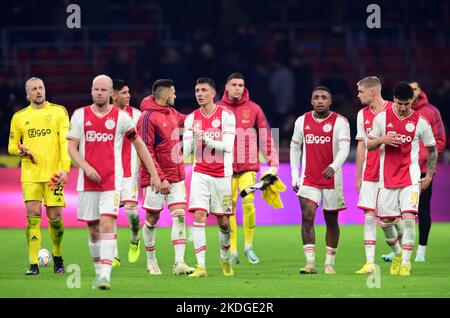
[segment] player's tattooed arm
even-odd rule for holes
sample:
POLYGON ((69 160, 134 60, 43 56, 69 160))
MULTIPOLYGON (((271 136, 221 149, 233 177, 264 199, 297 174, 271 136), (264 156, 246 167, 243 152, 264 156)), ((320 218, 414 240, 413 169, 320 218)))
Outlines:
POLYGON ((428 151, 427 168, 427 175, 431 176, 432 177, 434 175, 437 163, 437 150, 435 146, 431 147, 427 147, 428 151))
POLYGON ((434 174, 435 172, 437 161, 437 150, 435 146, 431 146, 433 147, 427 147, 428 151, 427 169, 427 173, 425 177, 420 180, 420 187, 422 191, 427 189, 430 185, 434 174))

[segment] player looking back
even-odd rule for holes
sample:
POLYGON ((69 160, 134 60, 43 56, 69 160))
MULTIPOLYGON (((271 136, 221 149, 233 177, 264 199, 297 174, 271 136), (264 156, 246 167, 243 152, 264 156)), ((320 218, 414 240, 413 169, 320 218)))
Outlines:
POLYGON ((29 106, 15 113, 11 121, 11 127, 8 148, 9 154, 21 156, 21 177, 23 196, 26 208, 28 224, 26 234, 30 266, 29 270, 24 274, 29 275, 39 275, 38 258, 39 250, 41 246, 41 233, 40 229, 42 210, 42 199, 44 199, 49 226, 49 232, 53 245, 52 251, 54 262, 54 273, 63 274, 64 270, 62 255, 62 242, 64 231, 62 219, 62 209, 65 205, 63 186, 67 182, 71 163, 67 150, 66 134, 69 129, 69 119, 67 111, 64 106, 51 103, 46 100, 46 91, 43 81, 35 76, 27 80, 25 87, 27 98, 30 102, 29 106), (59 180, 50 187, 47 183, 51 181, 52 176, 59 180))
POLYGON ((342 116, 329 110, 333 100, 329 89, 320 85, 313 90, 311 102, 314 110, 299 117, 296 121, 291 144, 290 159, 293 189, 299 197, 302 214, 302 225, 301 229, 304 253, 306 258, 306 265, 299 270, 300 274, 313 274, 317 273, 315 262, 315 242, 314 219, 317 208, 321 200, 326 224, 326 249, 325 274, 335 274, 334 263, 340 234, 338 220, 338 213, 346 208, 343 195, 342 174, 342 166, 348 156, 350 143, 350 131, 348 121, 342 116), (299 179, 299 171, 300 159, 302 163, 302 173, 299 179))

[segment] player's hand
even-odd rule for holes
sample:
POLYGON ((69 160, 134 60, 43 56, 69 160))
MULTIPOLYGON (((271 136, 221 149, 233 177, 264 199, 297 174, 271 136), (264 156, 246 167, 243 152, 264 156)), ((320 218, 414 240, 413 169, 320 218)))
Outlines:
POLYGON ((203 130, 197 128, 193 128, 193 135, 195 139, 195 140, 199 141, 203 141, 204 137, 204 133, 203 130))
POLYGON ((65 187, 68 182, 68 174, 66 171, 62 170, 60 172, 56 173, 51 177, 51 182, 47 184, 51 189, 52 191, 60 187, 65 187))
POLYGON ((161 182, 161 191, 160 189, 161 194, 169 194, 171 190, 171 186, 169 182, 165 179, 161 182))
POLYGON ((157 175, 151 175, 151 180, 150 185, 152 189, 155 193, 160 193, 162 184, 159 175, 155 174, 157 175))
POLYGON ((356 180, 356 187, 357 193, 359 193, 361 188, 362 183, 362 179, 359 177, 357 177, 356 180))
POLYGON ((25 158, 29 158, 33 164, 37 164, 37 160, 36 159, 32 153, 27 147, 22 144, 19 144, 18 149, 19 147, 19 154, 20 156, 25 158))
POLYGON ((430 185, 432 181, 432 176, 426 175, 425 177, 419 180, 420 186, 420 190, 423 191, 427 189, 430 185))
POLYGON ((334 176, 335 172, 335 170, 330 166, 329 166, 322 172, 322 176, 323 175, 325 179, 330 179, 334 176))
POLYGON ((399 147, 401 144, 401 142, 399 138, 402 136, 400 135, 392 132, 387 134, 382 137, 382 143, 385 143, 383 144, 388 145, 394 147, 399 147))
POLYGON ((276 176, 278 171, 278 167, 272 166, 268 169, 268 170, 263 173, 264 174, 269 174, 274 175, 276 176))
POLYGON ((296 179, 295 177, 292 181, 292 187, 294 192, 297 193, 298 193, 300 186, 300 181, 298 177, 296 179))
POLYGON ((102 179, 98 172, 91 166, 88 166, 84 171, 85 175, 92 181, 96 183, 100 183, 102 179))

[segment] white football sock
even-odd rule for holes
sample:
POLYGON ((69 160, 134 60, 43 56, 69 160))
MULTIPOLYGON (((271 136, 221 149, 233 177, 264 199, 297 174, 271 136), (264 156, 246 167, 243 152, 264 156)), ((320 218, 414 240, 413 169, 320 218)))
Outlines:
POLYGON ((95 269, 96 275, 98 275, 100 270, 101 265, 100 250, 100 240, 96 242, 92 242, 91 240, 88 240, 88 244, 92 259, 95 269))
POLYGON ((185 215, 185 210, 181 209, 178 209, 171 212, 172 218, 172 230, 171 235, 172 243, 174 247, 175 255, 175 263, 184 263, 184 258, 186 242, 186 238, 185 215))
POLYGON ((365 216, 364 231, 364 243, 366 258, 366 262, 369 263, 373 264, 374 262, 375 254, 376 238, 376 234, 377 218, 372 215, 368 215, 366 212, 365 216))
POLYGON ((386 243, 390 246, 392 250, 395 254, 399 254, 401 251, 400 245, 399 245, 397 233, 396 229, 394 225, 395 221, 390 223, 386 223, 380 222, 381 226, 383 230, 386 241, 386 243))
POLYGON ((100 275, 106 277, 109 281, 111 274, 112 264, 112 260, 114 256, 114 248, 116 243, 117 235, 114 233, 101 233, 100 248, 100 252, 101 264, 100 275))
POLYGON ((135 204, 125 204, 125 210, 129 220, 129 224, 131 232, 131 236, 130 239, 133 244, 137 244, 139 240, 140 228, 140 220, 138 212, 137 205, 135 204))
POLYGON ((194 247, 197 260, 197 265, 205 268, 206 245, 206 242, 205 223, 201 223, 193 222, 193 227, 194 247))
POLYGON ((407 214, 403 214, 403 222, 405 230, 404 231, 402 249, 403 247, 402 264, 405 265, 410 264, 410 261, 414 246, 415 238, 416 234, 415 223, 415 215, 414 215, 410 213, 405 213, 407 214))
POLYGON ((145 224, 143 228, 143 237, 147 253, 147 257, 148 261, 152 261, 156 259, 155 245, 156 237, 156 225, 152 225, 147 221, 145 221, 145 224))
POLYGON ((231 231, 231 227, 229 226, 224 232, 219 226, 219 233, 220 253, 220 257, 225 260, 229 258, 230 254, 230 241, 231 231))
POLYGON ((328 246, 326 248, 326 254, 325 265, 333 265, 334 267, 334 262, 337 250, 337 248, 333 248, 328 246))
POLYGON ((305 244, 303 247, 304 253, 306 258, 306 262, 308 263, 315 264, 315 245, 313 244, 305 244))

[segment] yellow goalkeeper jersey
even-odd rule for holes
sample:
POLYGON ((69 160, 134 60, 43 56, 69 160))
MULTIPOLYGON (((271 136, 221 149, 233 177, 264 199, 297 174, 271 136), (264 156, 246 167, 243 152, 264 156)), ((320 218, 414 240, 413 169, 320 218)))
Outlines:
POLYGON ((29 158, 22 158, 21 182, 48 182, 53 174, 61 170, 69 172, 71 161, 68 152, 68 140, 65 138, 70 126, 69 117, 66 108, 63 106, 51 103, 47 101, 45 106, 40 109, 33 109, 31 105, 15 113, 11 121, 11 125, 8 148, 8 152, 12 155, 19 155, 19 144, 22 144, 31 150, 37 162, 35 165, 29 158))

